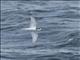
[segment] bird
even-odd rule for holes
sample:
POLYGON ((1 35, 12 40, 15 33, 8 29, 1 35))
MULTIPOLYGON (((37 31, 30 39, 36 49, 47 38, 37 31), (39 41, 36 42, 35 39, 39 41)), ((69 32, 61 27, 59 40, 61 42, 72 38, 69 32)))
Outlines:
POLYGON ((37 24, 35 18, 32 16, 30 16, 30 21, 31 19, 30 26, 29 28, 24 28, 24 30, 31 32, 32 38, 32 43, 35 43, 37 41, 38 37, 38 31, 41 31, 41 28, 37 28, 37 24))

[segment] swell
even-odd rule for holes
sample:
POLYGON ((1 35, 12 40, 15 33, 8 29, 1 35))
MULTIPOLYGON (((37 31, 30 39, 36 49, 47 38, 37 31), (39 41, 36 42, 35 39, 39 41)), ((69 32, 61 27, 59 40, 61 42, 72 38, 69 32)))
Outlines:
MULTIPOLYGON (((25 1, 23 2, 24 3, 16 1, 18 2, 15 5, 14 2, 8 2, 10 3, 14 3, 10 5, 7 5, 11 7, 6 7, 11 9, 6 9, 3 7, 2 7, 3 9, 1 13, 1 24, 2 36, 1 49, 4 49, 0 52, 3 53, 4 53, 1 57, 1 58, 5 58, 6 60, 10 59, 14 60, 42 60, 65 60, 66 57, 66 60, 70 59, 71 60, 80 60, 80 53, 79 55, 80 47, 80 33, 79 26, 78 24, 80 23, 79 18, 80 20, 80 14, 77 12, 80 10, 80 6, 79 8, 78 3, 75 3, 75 6, 73 2, 69 2, 51 1, 47 1, 41 2, 43 1, 37 2, 30 1, 26 2, 25 1), (22 31, 21 29, 29 26, 30 19, 29 18, 30 15, 34 16, 36 18, 38 25, 38 26, 42 28, 42 30, 43 31, 39 32, 39 37, 34 47, 31 43, 31 39, 32 40, 30 35, 26 31, 22 31), (15 52, 18 48, 20 51, 15 52), (11 50, 7 52, 6 50, 9 50, 10 48, 11 50), (12 7, 14 6, 15 8, 12 7), (36 3, 38 4, 35 4, 36 3), (9 54, 11 55, 8 55, 9 54)), ((5 6, 7 6, 6 3, 5 6)))
POLYGON ((57 47, 58 48, 71 47, 80 47, 79 43, 80 45, 80 36, 79 38, 80 34, 80 31, 72 31, 74 32, 70 32, 68 35, 64 37, 64 41, 57 42, 56 48, 57 47), (58 43, 59 43, 59 44, 58 45, 58 43))

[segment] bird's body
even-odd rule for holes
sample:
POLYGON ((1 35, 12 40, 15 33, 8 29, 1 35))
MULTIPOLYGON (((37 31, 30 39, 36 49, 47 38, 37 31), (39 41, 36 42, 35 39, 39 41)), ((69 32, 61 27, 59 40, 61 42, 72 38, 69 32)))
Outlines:
POLYGON ((33 31, 40 31, 42 29, 40 28, 35 28, 37 29, 33 28, 25 28, 24 30, 32 32, 33 31))
POLYGON ((26 31, 31 31, 29 32, 36 31, 36 29, 34 28, 25 28, 26 31))
POLYGON ((31 16, 31 21, 30 28, 24 28, 24 30, 31 32, 32 38, 32 42, 35 43, 36 42, 38 37, 38 33, 37 32, 41 30, 41 28, 37 28, 36 25, 36 21, 33 16, 32 18, 31 16))

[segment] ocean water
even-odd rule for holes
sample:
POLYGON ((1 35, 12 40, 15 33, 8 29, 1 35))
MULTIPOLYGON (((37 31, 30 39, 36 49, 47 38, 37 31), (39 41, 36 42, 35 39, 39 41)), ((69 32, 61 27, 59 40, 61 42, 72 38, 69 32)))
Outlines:
POLYGON ((1 33, 1 60, 80 60, 80 1, 1 1, 1 33), (32 43, 32 38, 30 32, 28 32, 21 29, 26 28, 28 28, 30 23, 30 17, 28 16, 32 16, 36 19, 37 25, 37 27, 42 28, 42 30, 38 32, 39 36, 37 41, 36 42, 34 46, 32 43))

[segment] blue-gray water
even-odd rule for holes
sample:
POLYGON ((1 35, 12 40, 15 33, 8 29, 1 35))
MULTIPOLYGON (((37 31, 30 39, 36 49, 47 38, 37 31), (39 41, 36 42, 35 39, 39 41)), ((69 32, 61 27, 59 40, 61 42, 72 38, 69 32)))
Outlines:
POLYGON ((80 24, 79 26, 80 22, 80 2, 78 1, 1 1, 1 59, 4 60, 80 60, 80 24), (28 28, 30 23, 30 20, 29 16, 32 16, 30 15, 34 16, 37 22, 37 27, 39 27, 43 29, 39 32, 39 36, 37 41, 34 46, 32 43, 32 38, 30 32, 28 32, 21 29, 26 28, 28 28))

